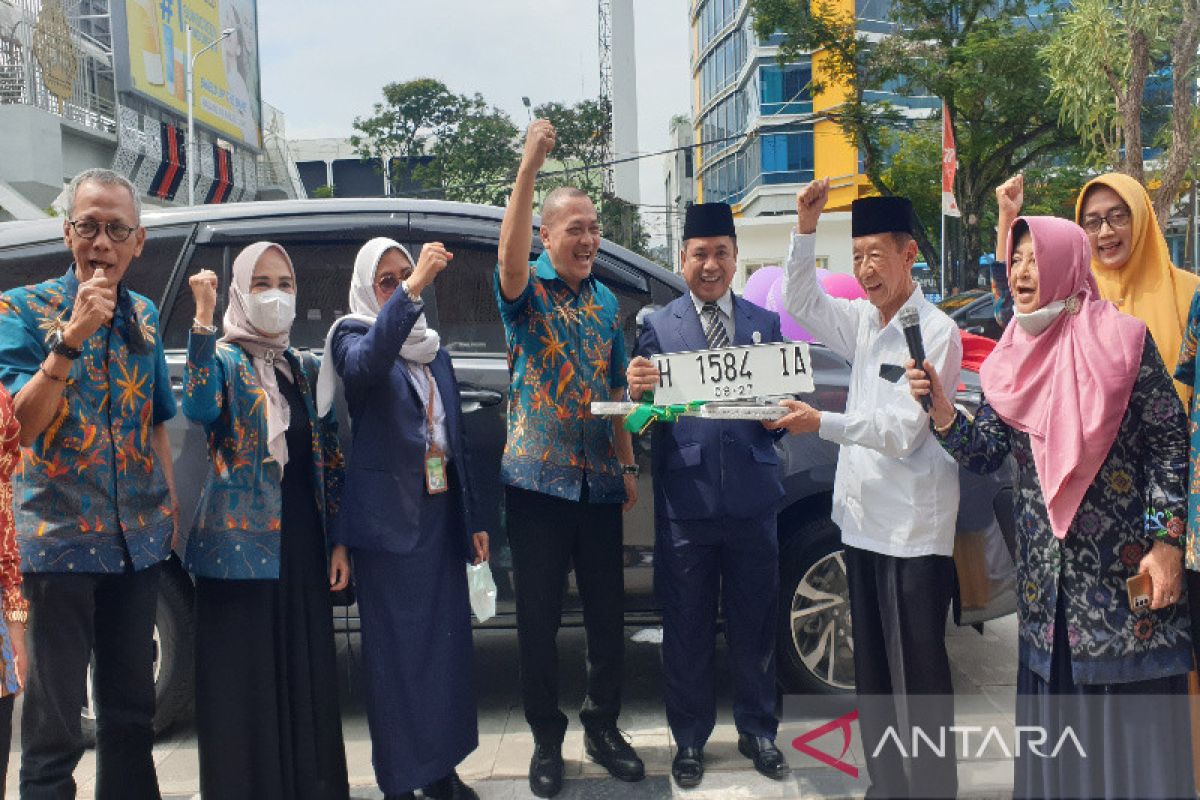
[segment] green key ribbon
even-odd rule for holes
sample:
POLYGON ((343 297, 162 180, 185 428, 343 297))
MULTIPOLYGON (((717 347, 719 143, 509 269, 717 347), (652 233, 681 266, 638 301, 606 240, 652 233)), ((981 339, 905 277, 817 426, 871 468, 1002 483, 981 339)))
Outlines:
POLYGON ((644 403, 627 415, 624 421, 624 428, 633 433, 641 434, 656 421, 667 422, 674 422, 687 413, 696 410, 705 405, 707 401, 692 401, 685 404, 659 405, 644 403))

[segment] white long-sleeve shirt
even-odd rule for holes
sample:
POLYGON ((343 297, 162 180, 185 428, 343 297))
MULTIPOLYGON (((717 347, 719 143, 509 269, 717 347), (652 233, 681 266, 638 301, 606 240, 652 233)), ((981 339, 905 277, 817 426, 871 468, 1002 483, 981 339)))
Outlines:
MULTIPOLYGON (((793 234, 785 271, 784 298, 787 311, 819 341, 852 363, 845 413, 821 411, 820 437, 841 444, 834 489, 832 519, 841 528, 843 544, 891 556, 952 555, 959 496, 958 467, 930 433, 927 414, 909 393, 907 378, 902 374, 893 382, 880 374, 883 366, 902 367, 910 358, 898 313, 884 326, 879 311, 867 301, 829 297, 818 285, 814 255, 815 235, 793 234)), ((955 322, 926 300, 918 285, 903 306, 917 309, 927 359, 935 366, 947 391, 957 388, 963 348, 955 322)))

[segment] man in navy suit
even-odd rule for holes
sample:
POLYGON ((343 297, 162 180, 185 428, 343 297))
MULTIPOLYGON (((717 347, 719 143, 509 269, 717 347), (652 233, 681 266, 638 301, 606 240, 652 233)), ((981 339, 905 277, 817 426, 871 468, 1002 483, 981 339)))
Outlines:
MULTIPOLYGON (((739 749, 762 774, 779 780, 791 771, 774 742, 777 731, 775 671, 775 633, 778 586, 778 546, 776 516, 783 493, 774 436, 758 422, 687 419, 656 425, 653 434, 653 470, 656 516, 656 591, 663 606, 665 699, 668 721, 678 748, 671 772, 680 787, 698 786, 703 776, 703 748, 715 725, 714 661, 718 598, 722 599, 735 690, 734 716, 739 735, 739 749)), ((630 397, 636 401, 658 384, 658 373, 649 355, 782 341, 779 316, 734 295, 729 288, 736 269, 737 243, 731 207, 724 202, 690 205, 685 220, 681 266, 690 291, 646 319, 627 373, 630 397)))

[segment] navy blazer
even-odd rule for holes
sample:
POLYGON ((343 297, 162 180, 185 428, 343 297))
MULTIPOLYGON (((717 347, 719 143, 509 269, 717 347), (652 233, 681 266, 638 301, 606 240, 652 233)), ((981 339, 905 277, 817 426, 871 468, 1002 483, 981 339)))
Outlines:
MULTIPOLYGON (((775 444, 777 435, 765 429, 760 422, 741 420, 704 420, 685 417, 674 423, 655 423, 652 436, 653 472, 656 508, 672 520, 732 518, 745 519, 776 512, 784 494, 775 444)), ((689 292, 646 318, 634 354, 640 356, 708 349, 702 323, 689 292)), ((782 336, 779 315, 733 295, 734 346, 754 344, 753 334, 757 332, 761 343, 788 341, 782 336)))
MULTIPOLYGON (((425 526, 443 524, 426 511, 430 497, 426 492, 424 467, 427 422, 425 400, 413 383, 404 361, 399 356, 400 349, 423 309, 399 290, 385 303, 373 326, 351 319, 340 324, 332 340, 333 362, 343 382, 352 425, 352 440, 341 503, 341 513, 335 526, 334 541, 347 547, 406 554, 415 547, 425 526)), ((469 486, 468 452, 464 438, 461 400, 450 357, 442 348, 428 366, 435 379, 445 412, 450 458, 448 467, 449 489, 457 494, 451 528, 461 541, 463 559, 470 562, 474 557, 471 534, 477 530, 473 520, 478 518, 469 486)))

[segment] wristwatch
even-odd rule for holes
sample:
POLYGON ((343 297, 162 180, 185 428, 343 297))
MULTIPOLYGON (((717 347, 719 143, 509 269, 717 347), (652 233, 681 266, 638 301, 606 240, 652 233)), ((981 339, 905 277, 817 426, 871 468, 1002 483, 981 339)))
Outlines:
POLYGON ((194 319, 193 324, 191 328, 191 332, 200 335, 214 335, 217 331, 217 327, 214 325, 203 325, 194 319))
POLYGON ((636 463, 632 464, 621 464, 621 475, 631 475, 636 478, 640 475, 640 466, 636 463))
POLYGON ((399 288, 407 295, 412 302, 417 303, 421 303, 423 302, 420 294, 415 294, 410 291, 407 281, 402 281, 399 288))
POLYGON ((6 621, 15 623, 26 624, 28 620, 28 608, 13 608, 4 610, 4 617, 6 621))
POLYGON ((47 340, 50 351, 69 360, 77 360, 82 354, 82 349, 70 347, 63 340, 63 333, 61 328, 57 328, 51 332, 47 340))

